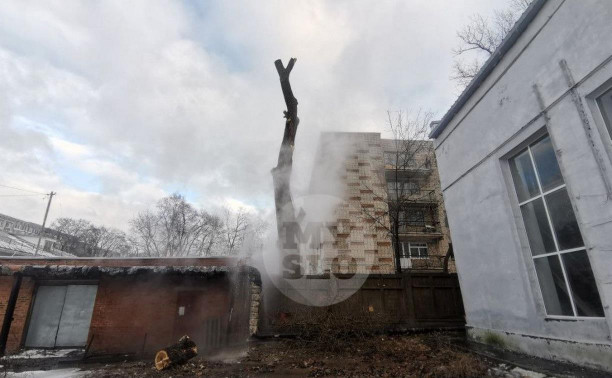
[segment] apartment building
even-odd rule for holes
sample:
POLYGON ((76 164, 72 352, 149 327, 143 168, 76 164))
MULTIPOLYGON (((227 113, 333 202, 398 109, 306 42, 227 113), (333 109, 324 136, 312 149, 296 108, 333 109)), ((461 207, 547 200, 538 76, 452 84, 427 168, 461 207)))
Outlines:
POLYGON ((310 192, 314 194, 326 194, 341 197, 341 202, 333 212, 337 224, 331 228, 333 237, 324 240, 321 251, 322 263, 315 271, 334 271, 334 258, 350 259, 349 272, 390 274, 408 270, 442 270, 450 244, 433 145, 431 141, 399 140, 382 139, 380 133, 322 133, 312 175, 310 192), (395 245, 399 248, 396 254, 395 245))

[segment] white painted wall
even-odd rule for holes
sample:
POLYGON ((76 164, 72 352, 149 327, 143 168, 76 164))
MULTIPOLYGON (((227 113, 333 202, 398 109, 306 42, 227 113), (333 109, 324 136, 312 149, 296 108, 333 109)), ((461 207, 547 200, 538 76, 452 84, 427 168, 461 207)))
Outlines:
POLYGON ((535 19, 502 61, 436 140, 436 152, 468 323, 473 337, 478 338, 488 331, 496 332, 505 337, 508 347, 549 358, 560 358, 612 371, 612 346, 610 337, 612 325, 612 199, 607 199, 604 180, 612 181, 612 142, 605 132, 599 112, 589 96, 612 79, 612 62, 606 62, 612 55, 612 6, 611 0, 549 0, 535 19), (537 281, 513 186, 507 170, 506 157, 547 126, 533 89, 533 84, 539 85, 550 119, 548 127, 586 245, 606 314, 606 319, 563 321, 547 319, 537 281), (566 60, 578 85, 577 89, 585 105, 594 140, 594 149, 601 155, 606 178, 601 175, 575 105, 567 93, 568 87, 559 63, 562 58, 566 60))

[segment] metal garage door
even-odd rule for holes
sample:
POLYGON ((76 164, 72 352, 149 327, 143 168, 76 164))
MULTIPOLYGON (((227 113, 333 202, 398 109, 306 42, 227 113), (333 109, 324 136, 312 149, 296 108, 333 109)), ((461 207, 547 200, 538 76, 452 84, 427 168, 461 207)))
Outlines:
POLYGON ((80 285, 48 286, 44 285, 38 288, 30 320, 25 347, 44 347, 48 348, 59 347, 74 347, 85 346, 87 338, 97 290, 97 285, 80 285))

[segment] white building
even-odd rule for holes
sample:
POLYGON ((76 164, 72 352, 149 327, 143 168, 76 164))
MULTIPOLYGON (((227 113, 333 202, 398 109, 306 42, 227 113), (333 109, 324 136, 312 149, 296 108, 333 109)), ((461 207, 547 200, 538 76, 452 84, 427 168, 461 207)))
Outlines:
POLYGON ((36 247, 42 227, 37 224, 12 217, 0 213, 0 256, 28 256, 32 255, 47 256, 72 256, 71 254, 61 251, 59 242, 52 234, 46 231, 40 237, 40 248, 36 254, 36 247))
POLYGON ((612 371, 612 97, 612 0, 535 0, 499 48, 431 133, 435 139, 436 153, 466 313, 469 336, 473 338, 542 357, 563 360, 612 371))

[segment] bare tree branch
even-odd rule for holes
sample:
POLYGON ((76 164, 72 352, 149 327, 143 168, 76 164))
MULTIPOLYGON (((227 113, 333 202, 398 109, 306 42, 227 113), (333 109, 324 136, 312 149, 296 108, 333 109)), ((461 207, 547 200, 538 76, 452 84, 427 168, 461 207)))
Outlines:
MULTIPOLYGON (((361 209, 364 219, 371 224, 377 231, 382 230, 391 237, 396 265, 396 272, 401 272, 400 260, 402 235, 410 226, 410 220, 411 212, 428 210, 427 204, 440 202, 432 197, 437 195, 433 188, 428 188, 427 174, 431 171, 434 156, 431 142, 427 140, 429 125, 433 116, 431 112, 419 110, 408 114, 401 112, 388 112, 387 122, 389 130, 393 136, 393 147, 385 150, 384 163, 385 167, 380 171, 380 183, 386 183, 388 207, 386 211, 365 208, 361 209)), ((360 183, 365 189, 374 193, 379 193, 380 189, 369 187, 366 182, 360 183)), ((424 226, 417 226, 419 232, 423 231, 424 226)), ((378 196, 374 200, 383 201, 382 197, 378 196)))
POLYGON ((453 51, 456 56, 453 72, 451 79, 455 80, 461 87, 465 87, 478 72, 483 63, 492 55, 512 28, 520 16, 527 8, 532 0, 510 0, 509 8, 504 10, 494 12, 492 19, 488 19, 479 14, 475 14, 470 18, 470 22, 457 32, 460 43, 453 51), (474 58, 467 63, 459 57, 469 54, 474 58))

